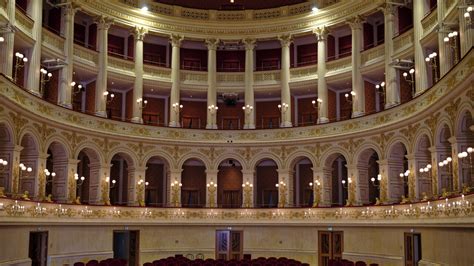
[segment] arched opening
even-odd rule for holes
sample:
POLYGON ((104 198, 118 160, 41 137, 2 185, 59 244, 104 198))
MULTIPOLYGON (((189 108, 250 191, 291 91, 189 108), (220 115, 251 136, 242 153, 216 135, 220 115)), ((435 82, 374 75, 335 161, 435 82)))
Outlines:
POLYGON ((64 145, 56 141, 51 143, 47 151, 48 155, 46 166, 47 173, 46 180, 46 194, 47 196, 51 195, 51 199, 55 201, 61 202, 65 202, 67 199, 67 192, 68 187, 67 180, 68 172, 67 174, 68 164, 68 156, 64 145))
POLYGON ((99 156, 97 152, 89 148, 84 148, 79 154, 77 159, 79 160, 76 173, 77 173, 76 188, 76 197, 78 197, 79 202, 86 204, 90 204, 92 202, 92 198, 97 197, 96 195, 92 195, 93 191, 93 187, 97 188, 100 183, 100 178, 99 174, 100 168, 100 160, 99 156))
POLYGON ((132 172, 131 169, 133 166, 133 162, 129 155, 122 153, 118 153, 112 157, 111 163, 112 165, 110 171, 110 192, 109 190, 110 203, 113 205, 127 205, 129 200, 129 191, 130 183, 133 179, 131 176, 132 172))
POLYGON ((474 144, 474 133, 468 128, 473 125, 472 117, 471 112, 465 111, 462 115, 458 124, 457 135, 456 139, 459 143, 460 150, 458 152, 459 163, 460 173, 460 181, 462 186, 464 190, 474 187, 474 150, 473 152, 474 144))
POLYGON ((294 186, 293 201, 295 206, 300 207, 312 207, 314 198, 313 189, 313 171, 312 169, 313 165, 310 159, 306 157, 298 157, 293 161, 291 169, 293 169, 293 182, 294 186))
POLYGON ((219 164, 218 170, 217 181, 218 186, 217 189, 217 202, 218 206, 225 208, 238 208, 242 206, 242 186, 243 180, 242 167, 239 161, 232 159, 228 159, 223 161, 219 164))
POLYGON ((278 188, 274 185, 278 184, 278 173, 277 171, 278 167, 275 161, 271 159, 265 159, 256 164, 256 181, 257 185, 256 190, 256 206, 262 208, 266 207, 273 208, 278 206, 278 188))
POLYGON ((146 165, 145 182, 146 186, 145 193, 145 202, 146 206, 164 207, 166 202, 167 175, 169 168, 167 161, 162 158, 158 156, 153 156, 147 161, 146 165))
POLYGON ((358 188, 360 193, 360 199, 362 204, 375 204, 377 198, 380 198, 380 192, 379 187, 380 187, 379 166, 378 162, 379 158, 377 153, 374 149, 370 148, 365 150, 359 155, 357 163, 358 175, 359 180, 358 184, 358 188))
POLYGON ((415 152, 416 161, 417 165, 416 169, 414 169, 418 171, 417 175, 418 177, 417 181, 418 183, 418 193, 417 197, 419 198, 432 197, 432 174, 431 153, 429 149, 431 145, 429 138, 426 134, 422 134, 418 139, 416 143, 415 152))
POLYGON ((197 159, 189 159, 184 162, 182 169, 181 180, 182 185, 181 192, 181 203, 183 207, 204 207, 206 203, 206 169, 205 165, 201 160, 197 159))
POLYGON ((452 155, 452 149, 449 140, 451 136, 450 128, 445 123, 441 128, 438 135, 437 141, 436 148, 438 155, 437 162, 441 162, 438 166, 439 178, 439 192, 449 192, 453 191, 453 184, 452 155))
POLYGON ((331 206, 341 206, 346 205, 348 198, 348 177, 347 162, 344 156, 339 153, 337 153, 330 156, 326 161, 325 166, 330 170, 329 173, 325 173, 325 175, 329 174, 330 175, 324 178, 330 182, 331 194, 331 206))
POLYGON ((392 201, 397 201, 401 200, 402 196, 408 199, 409 193, 409 182, 408 178, 410 173, 408 171, 408 159, 406 158, 407 150, 404 144, 400 142, 398 142, 391 146, 388 158, 388 165, 389 169, 388 176, 389 179, 388 186, 390 196, 392 201))
POLYGON ((10 182, 11 170, 13 159, 13 151, 14 145, 12 132, 9 127, 5 124, 0 124, 0 188, 4 188, 6 191, 10 191, 10 182))

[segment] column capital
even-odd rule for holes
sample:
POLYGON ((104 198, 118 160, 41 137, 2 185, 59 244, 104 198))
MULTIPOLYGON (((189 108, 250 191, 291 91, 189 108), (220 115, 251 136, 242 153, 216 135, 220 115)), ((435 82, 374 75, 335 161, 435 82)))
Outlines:
POLYGON ((316 34, 318 42, 319 41, 323 41, 327 40, 327 37, 329 33, 329 31, 326 26, 321 26, 323 27, 319 27, 313 30, 313 33, 316 34))
POLYGON ((134 35, 135 41, 143 41, 143 40, 145 36, 148 32, 148 29, 144 27, 142 27, 136 26, 135 28, 131 30, 131 33, 134 35))
POLYGON ((81 9, 79 5, 76 1, 69 1, 65 6, 65 13, 63 13, 67 16, 71 16, 75 15, 75 13, 81 9))
POLYGON ((282 48, 285 47, 289 47, 291 44, 293 40, 291 35, 287 34, 283 35, 279 35, 278 37, 279 42, 280 41, 282 48))
POLYGON ((171 34, 170 39, 170 41, 173 47, 178 47, 178 48, 180 47, 182 42, 184 38, 184 36, 176 34, 171 34))
POLYGON ((0 32, 5 33, 14 33, 16 31, 15 27, 12 23, 8 22, 4 23, 1 23, 0 26, 0 32))
POLYGON ((364 17, 360 16, 361 15, 357 15, 355 16, 350 18, 345 21, 348 23, 352 30, 357 30, 362 29, 362 24, 365 20, 364 17))
POLYGON ((97 24, 98 30, 108 30, 110 27, 114 22, 114 21, 112 18, 104 16, 99 16, 94 19, 94 22, 97 24))
POLYGON ((213 39, 206 39, 205 42, 208 49, 209 50, 217 50, 217 47, 220 41, 221 40, 217 39, 211 38, 213 39))
POLYGON ((395 15, 396 7, 392 4, 388 2, 390 1, 387 1, 381 5, 379 9, 380 10, 383 12, 384 16, 395 15))
POLYGON ((253 50, 255 48, 256 44, 256 39, 248 38, 244 39, 242 41, 244 44, 246 50, 253 50))

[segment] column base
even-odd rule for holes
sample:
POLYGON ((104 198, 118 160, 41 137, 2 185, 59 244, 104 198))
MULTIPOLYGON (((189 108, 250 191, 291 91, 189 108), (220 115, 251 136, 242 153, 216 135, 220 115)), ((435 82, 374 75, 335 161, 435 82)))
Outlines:
POLYGON ((131 120, 132 123, 136 123, 143 124, 143 119, 140 117, 133 117, 131 120))
POLYGON ((244 127, 242 128, 247 129, 255 129, 256 128, 255 125, 244 125, 244 127))
POLYGON ((355 111, 352 116, 352 118, 360 117, 365 115, 365 113, 360 111, 355 111))
POLYGON ((71 103, 59 103, 59 105, 68 109, 73 109, 73 107, 71 103))
POLYGON ((389 103, 385 104, 384 108, 387 109, 394 107, 400 104, 399 102, 392 102, 394 103, 389 103))
POLYGON ((215 124, 208 124, 207 126, 206 124, 206 129, 218 129, 217 125, 215 124))
POLYGON ((106 111, 97 111, 96 110, 95 115, 99 117, 107 118, 107 114, 106 111))
POLYGON ((172 121, 170 122, 169 122, 168 126, 171 127, 181 127, 180 123, 176 121, 172 121))
POLYGON ((283 122, 280 124, 280 128, 285 128, 292 127, 292 123, 289 121, 284 121, 286 122, 283 122))
POLYGON ((42 98, 42 96, 39 91, 32 90, 28 90, 28 92, 38 97, 42 98))
POLYGON ((322 124, 330 122, 328 121, 330 120, 326 117, 322 117, 318 118, 317 124, 322 124))

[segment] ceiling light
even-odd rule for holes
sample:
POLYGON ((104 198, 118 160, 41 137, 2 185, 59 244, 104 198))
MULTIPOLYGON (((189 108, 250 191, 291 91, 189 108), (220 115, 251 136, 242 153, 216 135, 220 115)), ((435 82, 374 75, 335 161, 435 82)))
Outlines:
POLYGON ((4 37, 0 36, 0 42, 4 42, 5 38, 4 40, 4 37))
POLYGON ((147 6, 143 6, 141 9, 141 11, 145 12, 148 11, 148 7, 147 6))
POLYGON ((313 6, 312 9, 313 12, 317 12, 319 9, 315 6, 313 6))
POLYGON ((234 0, 230 0, 230 3, 234 3, 234 0))

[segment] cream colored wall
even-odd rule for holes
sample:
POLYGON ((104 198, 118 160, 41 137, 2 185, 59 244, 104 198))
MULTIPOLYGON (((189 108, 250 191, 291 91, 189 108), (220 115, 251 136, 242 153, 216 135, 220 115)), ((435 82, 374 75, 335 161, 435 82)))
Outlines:
MULTIPOLYGON (((50 265, 60 265, 71 264, 77 261, 87 261, 94 258, 99 259, 112 257, 112 230, 140 230, 140 259, 141 263, 176 254, 194 254, 203 253, 206 258, 214 258, 215 238, 215 230, 228 228, 226 227, 177 225, 173 226, 144 226, 138 227, 82 225, 62 226, 0 226, 0 265, 29 265, 27 264, 13 264, 14 261, 28 261, 29 231, 49 231, 48 256, 50 256, 50 265)), ((302 261, 317 266, 317 253, 318 247, 317 234, 318 230, 327 230, 327 227, 279 226, 238 226, 231 229, 244 231, 244 253, 251 253, 253 258, 259 257, 284 256, 302 261)), ((370 263, 375 262, 385 266, 398 265, 403 265, 403 256, 404 252, 403 239, 404 232, 409 232, 411 228, 389 227, 334 227, 333 231, 344 231, 344 257, 353 261, 362 260, 370 263)), ((424 228, 419 230, 414 228, 415 232, 421 233, 422 245, 422 256, 424 265, 473 265, 474 261, 471 250, 474 245, 474 228, 424 228)))

